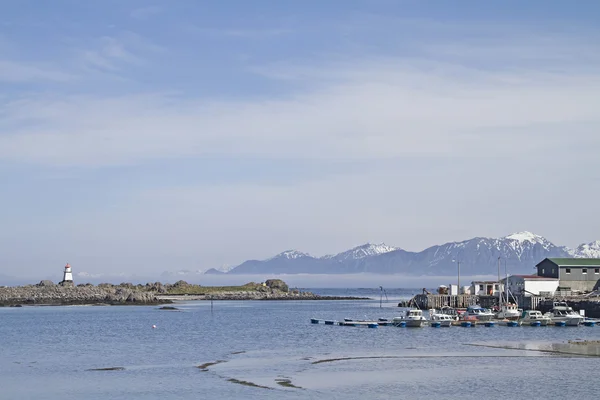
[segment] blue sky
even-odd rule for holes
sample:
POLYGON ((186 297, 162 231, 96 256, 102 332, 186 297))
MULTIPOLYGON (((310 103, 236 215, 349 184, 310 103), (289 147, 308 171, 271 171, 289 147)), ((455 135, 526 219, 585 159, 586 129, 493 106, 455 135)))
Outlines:
POLYGON ((0 274, 38 276, 69 262, 80 271, 110 276, 121 272, 156 275, 166 270, 202 269, 269 256, 292 247, 320 256, 369 242, 381 242, 417 251, 434 244, 480 236, 502 236, 518 230, 531 230, 559 244, 574 246, 600 238, 597 199, 600 193, 600 129, 600 3, 580 0, 576 6, 562 1, 279 1, 63 1, 45 2, 4 0, 0 20, 0 202, 0 274))

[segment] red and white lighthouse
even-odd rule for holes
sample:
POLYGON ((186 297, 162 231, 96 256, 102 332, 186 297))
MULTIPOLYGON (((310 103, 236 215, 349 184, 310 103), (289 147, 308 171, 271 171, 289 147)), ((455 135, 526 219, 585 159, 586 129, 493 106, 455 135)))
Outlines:
POLYGON ((72 283, 73 281, 72 271, 71 267, 69 263, 67 263, 65 267, 64 272, 63 283, 70 282, 72 283))

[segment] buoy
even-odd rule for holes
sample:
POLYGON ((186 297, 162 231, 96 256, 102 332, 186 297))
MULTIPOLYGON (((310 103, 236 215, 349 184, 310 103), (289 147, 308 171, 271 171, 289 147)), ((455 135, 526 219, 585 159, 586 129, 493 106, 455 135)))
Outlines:
POLYGON ((494 327, 495 325, 496 324, 492 321, 487 321, 484 323, 485 327, 494 327))
POLYGON ((590 327, 594 327, 596 323, 595 321, 585 321, 584 324, 585 326, 590 327))
POLYGON ((441 322, 437 321, 435 322, 431 322, 431 327, 437 328, 441 327, 441 322))
POLYGON ((152 328, 155 329, 156 329, 156 325, 152 325, 152 328))
POLYGON ((471 327, 471 322, 469 321, 462 321, 461 323, 461 327, 471 327))
POLYGON ((566 322, 564 321, 556 321, 555 324, 555 326, 559 327, 562 326, 566 326, 566 322))

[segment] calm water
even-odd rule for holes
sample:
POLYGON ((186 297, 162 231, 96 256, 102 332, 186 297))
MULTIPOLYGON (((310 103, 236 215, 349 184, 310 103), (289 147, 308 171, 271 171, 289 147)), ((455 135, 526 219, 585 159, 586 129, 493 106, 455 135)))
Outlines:
POLYGON ((326 294, 370 295, 374 301, 215 302, 212 310, 209 302, 178 303, 181 312, 161 311, 154 307, 42 307, 0 308, 0 399, 230 399, 311 399, 321 395, 328 399, 388 398, 401 399, 430 398, 437 396, 471 399, 491 398, 550 397, 590 398, 597 393, 597 385, 589 373, 598 367, 600 359, 593 357, 560 356, 551 353, 472 346, 467 344, 516 344, 557 343, 575 339, 600 339, 600 327, 558 328, 554 327, 430 328, 413 329, 386 327, 375 329, 317 325, 310 324, 310 317, 331 319, 391 317, 398 314, 397 299, 407 297, 409 292, 387 290, 389 300, 380 309, 379 290, 314 290, 326 294), (218 360, 224 361, 203 372, 195 366, 218 360), (278 385, 276 379, 287 379, 298 388, 289 388, 278 385), (254 383, 271 389, 245 386, 229 379, 254 383), (94 371, 90 368, 125 367, 117 371, 94 371), (349 359, 313 364, 316 360, 349 359))

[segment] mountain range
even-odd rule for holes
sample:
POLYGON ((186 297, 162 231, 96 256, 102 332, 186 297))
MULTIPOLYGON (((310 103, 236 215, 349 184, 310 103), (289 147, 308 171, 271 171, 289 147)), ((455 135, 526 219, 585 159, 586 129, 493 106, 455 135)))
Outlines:
POLYGON ((211 274, 350 274, 357 273, 400 274, 416 276, 438 276, 457 274, 459 262, 461 275, 496 275, 498 271, 498 260, 500 256, 500 273, 503 277, 506 272, 512 274, 530 274, 535 272, 535 265, 545 258, 550 257, 600 258, 600 240, 581 245, 574 249, 563 246, 558 246, 541 236, 525 231, 498 238, 479 237, 459 242, 454 242, 433 246, 419 252, 408 251, 384 244, 365 244, 335 255, 317 257, 295 250, 288 250, 265 260, 249 260, 227 271, 211 269, 204 273, 211 274))

